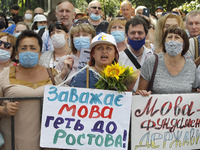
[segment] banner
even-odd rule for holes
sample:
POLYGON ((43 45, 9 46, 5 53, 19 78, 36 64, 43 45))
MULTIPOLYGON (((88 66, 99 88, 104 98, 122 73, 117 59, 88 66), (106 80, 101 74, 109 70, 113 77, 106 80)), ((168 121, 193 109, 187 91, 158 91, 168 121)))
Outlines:
POLYGON ((185 150, 196 149, 200 148, 200 94, 182 94, 160 95, 151 95, 148 97, 137 96, 133 96, 132 109, 131 134, 131 138, 132 150, 146 150, 144 149, 153 150, 163 150, 161 149, 170 150, 185 150))
POLYGON ((103 90, 91 89, 77 88, 67 87, 45 86, 42 119, 41 131, 40 146, 50 148, 72 149, 91 150, 97 149, 110 150, 126 150, 128 146, 128 141, 130 118, 131 109, 132 93, 130 92, 120 93, 115 91, 103 90))

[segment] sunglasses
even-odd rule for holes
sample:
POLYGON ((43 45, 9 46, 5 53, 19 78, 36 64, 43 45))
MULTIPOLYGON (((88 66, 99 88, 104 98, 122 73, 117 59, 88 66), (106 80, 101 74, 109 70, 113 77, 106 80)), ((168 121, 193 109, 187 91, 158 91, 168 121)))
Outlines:
POLYGON ((164 12, 163 11, 162 16, 164 16, 170 13, 174 15, 180 16, 179 15, 179 13, 175 11, 170 11, 172 12, 164 12))
POLYGON ((95 6, 90 8, 97 9, 98 8, 98 10, 102 10, 102 8, 100 7, 97 7, 95 6))
POLYGON ((124 17, 115 17, 111 19, 111 21, 116 20, 126 20, 126 18, 124 17))
POLYGON ((0 40, 0 45, 1 47, 3 43, 4 45, 5 50, 6 49, 10 49, 12 46, 12 44, 8 42, 5 42, 0 40))
POLYGON ((89 21, 86 19, 80 19, 73 24, 73 27, 78 26, 82 24, 86 25, 90 25, 89 21))

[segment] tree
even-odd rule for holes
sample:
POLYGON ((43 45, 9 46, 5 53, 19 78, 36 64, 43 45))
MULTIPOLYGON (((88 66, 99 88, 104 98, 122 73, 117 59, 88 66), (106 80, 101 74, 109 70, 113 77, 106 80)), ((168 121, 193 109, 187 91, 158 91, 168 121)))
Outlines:
POLYGON ((193 10, 200 10, 200 0, 194 0, 196 1, 192 1, 189 3, 187 2, 183 4, 178 8, 182 10, 185 12, 189 12, 193 10))

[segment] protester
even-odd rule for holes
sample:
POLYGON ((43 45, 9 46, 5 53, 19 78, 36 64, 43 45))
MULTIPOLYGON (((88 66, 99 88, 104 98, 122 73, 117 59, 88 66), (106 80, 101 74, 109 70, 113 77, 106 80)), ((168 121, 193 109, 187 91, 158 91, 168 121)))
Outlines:
POLYGON ((186 27, 189 33, 190 37, 190 38, 195 37, 200 35, 200 11, 196 10, 192 11, 191 11, 187 14, 186 19, 186 27))
POLYGON ((164 8, 161 6, 157 6, 155 10, 155 14, 158 19, 161 17, 163 12, 164 12, 164 8))
MULTIPOLYGON (((119 63, 126 66, 132 66, 135 71, 141 67, 145 61, 147 57, 153 53, 152 50, 149 49, 145 47, 145 40, 148 33, 148 25, 146 21, 143 17, 139 16, 135 16, 135 17, 127 21, 126 25, 125 26, 125 32, 127 36, 128 46, 128 48, 120 53, 119 56, 119 63)), ((139 79, 137 79, 133 89, 134 91, 137 89, 139 81, 139 79)), ((138 73, 139 75, 139 70, 138 73)))
MULTIPOLYGON (((115 40, 113 36, 105 33, 101 33, 99 34, 93 38, 90 46, 91 50, 90 55, 90 59, 89 63, 90 67, 89 72, 89 88, 95 88, 95 85, 99 78, 98 74, 100 74, 103 70, 105 66, 110 65, 115 62, 118 62, 119 54, 118 55, 117 45, 115 40)), ((73 78, 71 83, 70 86, 75 87, 79 87, 86 88, 87 73, 86 68, 85 70, 81 72, 73 78)))
POLYGON ((27 24, 23 22, 19 22, 18 25, 17 23, 14 31, 14 34, 13 34, 16 38, 20 35, 22 31, 27 30, 29 30, 29 28, 27 24))
POLYGON ((34 22, 31 29, 32 30, 38 33, 40 29, 48 27, 47 26, 47 20, 46 16, 38 14, 38 16, 37 14, 34 18, 34 21, 32 22, 34 22))
POLYGON ((40 7, 38 7, 34 9, 34 16, 38 15, 39 14, 44 14, 44 10, 40 7))
POLYGON ((96 0, 95 0, 89 3, 87 11, 89 15, 89 19, 88 20, 93 27, 95 28, 96 32, 96 34, 98 34, 102 32, 105 32, 106 34, 107 28, 109 24, 106 20, 105 22, 101 17, 102 17, 102 7, 100 2, 96 0))
POLYGON ((24 21, 29 27, 30 28, 31 28, 33 15, 33 11, 31 9, 27 9, 24 15, 24 21))
MULTIPOLYGON (((30 30, 26 30, 21 33, 16 42, 16 49, 19 56, 19 60, 20 64, 16 66, 9 67, 4 69, 0 75, 0 97, 42 97, 44 92, 44 86, 48 84, 53 84, 50 78, 46 68, 38 64, 38 61, 41 54, 42 46, 42 41, 40 37, 34 32, 30 30)), ((11 131, 10 129, 11 125, 11 121, 10 116, 15 116, 15 149, 24 150, 40 150, 39 140, 40 140, 41 112, 41 104, 40 100, 32 100, 24 99, 26 100, 12 102, 5 100, 1 103, 0 110, 1 122, 0 127, 0 131, 3 135, 5 143, 0 149, 1 150, 11 150, 11 131)), ((58 73, 52 68, 52 77, 58 73)), ((59 77, 55 77, 55 82, 59 81, 59 77)))
POLYGON ((162 39, 164 35, 164 33, 169 27, 173 25, 177 25, 184 29, 184 25, 181 17, 177 15, 170 13, 167 14, 159 19, 156 25, 155 31, 154 42, 154 48, 156 53, 162 53, 162 47, 163 49, 162 39))
POLYGON ((67 28, 60 22, 55 22, 57 23, 50 24, 49 27, 49 33, 52 43, 54 47, 54 51, 48 51, 42 54, 42 55, 40 59, 40 64, 46 67, 47 68, 55 68, 59 61, 62 57, 66 58, 69 53, 70 55, 70 48, 68 44, 68 40, 69 36, 67 28))
POLYGON ((20 6, 17 4, 13 4, 11 7, 10 11, 11 15, 9 19, 9 20, 13 20, 13 18, 19 14, 20 10, 20 6))
POLYGON ((132 4, 130 1, 126 1, 126 0, 122 2, 121 5, 121 12, 123 17, 127 19, 125 20, 128 20, 132 18, 132 15, 134 15, 133 12, 136 13, 133 11, 132 4))
POLYGON ((15 49, 16 38, 13 36, 7 33, 2 33, 4 32, 0 33, 0 72, 2 72, 2 71, 5 67, 9 67, 15 65, 17 64, 13 62, 14 59, 16 54, 15 49))
POLYGON ((143 13, 143 9, 148 7, 144 6, 138 6, 135 10, 135 14, 138 15, 142 15, 143 13))
POLYGON ((141 73, 139 85, 138 89, 136 93, 141 95, 143 96, 147 96, 152 93, 155 94, 161 94, 184 93, 189 93, 193 91, 196 91, 197 86, 196 75, 196 67, 193 61, 184 57, 184 55, 187 51, 189 47, 189 42, 188 37, 185 31, 181 27, 175 26, 171 26, 165 31, 164 36, 162 40, 163 53, 158 54, 158 64, 157 69, 155 75, 155 77, 151 91, 148 91, 148 87, 150 83, 155 62, 155 56, 153 55, 151 56, 146 60, 141 68, 141 73))
POLYGON ((126 38, 125 29, 126 19, 124 18, 117 18, 113 20, 109 23, 109 25, 107 31, 107 33, 113 35, 117 43, 118 52, 120 52, 126 49, 127 47, 126 38))
MULTIPOLYGON (((81 54, 81 52, 87 50, 88 53, 90 50, 90 44, 92 39, 96 34, 94 27, 86 20, 79 20, 73 24, 73 26, 70 31, 70 42, 72 54, 71 54, 65 58, 62 58, 59 62, 55 69, 60 70, 58 71, 63 71, 64 68, 66 72, 65 78, 70 77, 80 69, 82 69, 77 67, 84 67, 84 64, 81 64, 81 66, 78 66, 81 54), (69 67, 66 67, 67 66, 69 67)), ((65 84, 70 84, 71 80, 67 80, 69 81, 65 84)), ((84 54, 82 52, 82 57, 83 59, 84 54)), ((86 58, 84 59, 89 59, 87 58, 86 58)))
POLYGON ((182 12, 181 9, 177 8, 173 8, 172 11, 173 12, 178 12, 181 17, 184 18, 185 17, 185 13, 182 12))
MULTIPOLYGON (((75 9, 72 3, 66 0, 64 1, 59 2, 56 6, 56 16, 57 20, 63 23, 64 25, 68 30, 69 31, 73 23, 73 19, 75 18, 75 9)), ((45 31, 44 34, 44 36, 42 36, 43 43, 43 47, 42 51, 43 53, 47 51, 51 51, 55 49, 54 48, 51 42, 50 36, 45 32, 49 32, 47 31, 45 31)))
POLYGON ((0 31, 2 31, 6 29, 7 27, 8 29, 8 22, 4 13, 0 12, 0 31))

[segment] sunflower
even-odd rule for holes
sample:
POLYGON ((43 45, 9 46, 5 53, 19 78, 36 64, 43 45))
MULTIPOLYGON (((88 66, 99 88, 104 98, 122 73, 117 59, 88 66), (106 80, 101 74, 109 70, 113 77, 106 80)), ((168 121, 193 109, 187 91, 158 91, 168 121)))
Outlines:
POLYGON ((128 86, 129 90, 131 86, 134 84, 137 79, 138 75, 137 71, 134 71, 132 67, 130 67, 120 66, 119 63, 114 63, 116 64, 108 65, 106 67, 101 74, 101 77, 95 85, 97 89, 112 90, 116 90, 120 92, 125 91, 126 91, 128 86))
POLYGON ((124 73, 124 71, 127 69, 125 67, 119 66, 119 63, 115 63, 115 64, 110 65, 112 66, 108 65, 107 66, 104 70, 103 72, 105 75, 105 77, 114 77, 118 80, 119 80, 119 76, 124 73))

